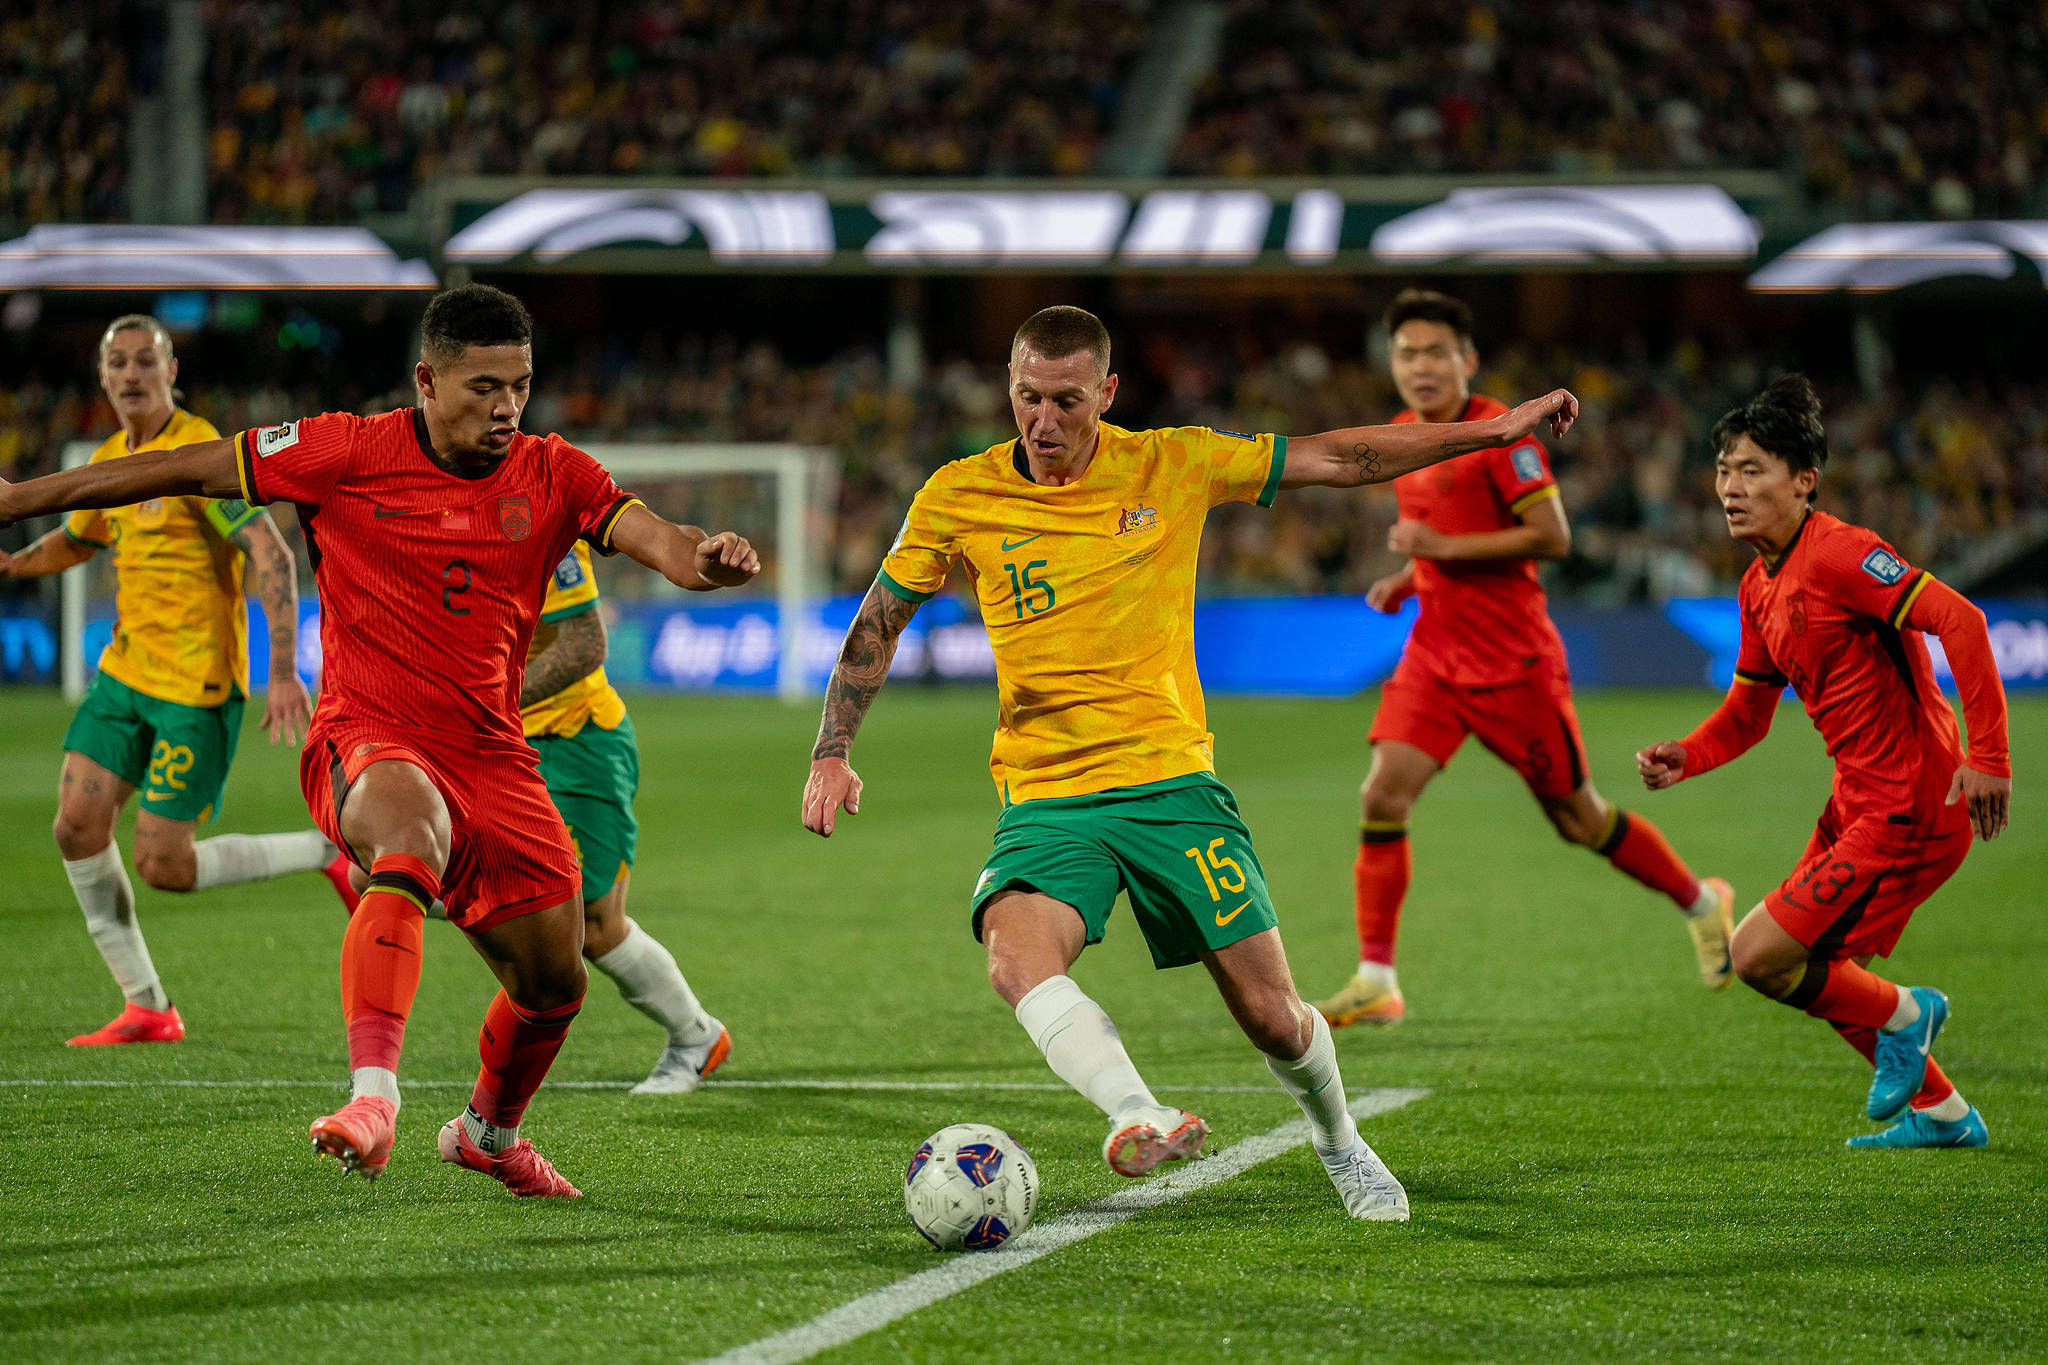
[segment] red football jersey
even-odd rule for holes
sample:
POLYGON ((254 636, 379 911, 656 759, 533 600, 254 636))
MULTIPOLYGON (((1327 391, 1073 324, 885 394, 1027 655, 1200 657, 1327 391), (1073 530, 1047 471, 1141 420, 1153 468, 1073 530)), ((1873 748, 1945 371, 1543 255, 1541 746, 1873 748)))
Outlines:
POLYGON ((528 646, 553 569, 580 536, 610 554, 610 535, 632 500, 594 459, 557 436, 517 435, 501 463, 474 479, 450 473, 431 461, 424 413, 403 409, 368 418, 333 413, 239 434, 234 442, 244 497, 252 504, 286 501, 296 503, 321 596, 323 667, 320 714, 328 720, 369 719, 440 735, 503 738, 524 745, 517 698, 528 646))
POLYGON ((1932 827, 1967 817, 1962 803, 1945 810, 1942 803, 1963 756, 1955 716, 1935 680, 1923 634, 1900 626, 1917 592, 1929 580, 1875 533, 1817 510, 1809 512, 1775 569, 1766 569, 1760 557, 1745 573, 1740 586, 1741 637, 1736 672, 1747 681, 1794 688, 1836 763, 1833 789, 1836 802, 1851 815, 1875 814, 1932 827))
MULTIPOLYGON (((1495 686, 1547 671, 1564 678, 1568 672, 1563 644, 1548 615, 1535 561, 1526 558, 1477 561, 1438 561, 1416 558, 1413 578, 1421 612, 1407 645, 1406 657, 1453 685, 1473 687, 1495 686)), ((1519 514, 1541 499, 1559 496, 1542 444, 1530 436, 1510 446, 1478 451, 1404 475, 1392 482, 1401 518, 1420 521, 1447 535, 1491 532, 1519 526, 1519 514)), ((1496 399, 1473 394, 1458 421, 1485 420, 1510 410, 1496 399)), ((1394 421, 1414 422, 1415 413, 1403 410, 1394 421)))

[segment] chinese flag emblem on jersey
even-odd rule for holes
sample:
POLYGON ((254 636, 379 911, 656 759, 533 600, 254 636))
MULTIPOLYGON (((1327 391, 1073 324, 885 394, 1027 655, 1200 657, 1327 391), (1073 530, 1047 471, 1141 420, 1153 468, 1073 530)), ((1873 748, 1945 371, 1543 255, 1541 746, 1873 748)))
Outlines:
POLYGON ((529 498, 525 496, 510 496, 498 498, 498 504, 501 529, 509 541, 523 541, 530 533, 532 525, 529 498))

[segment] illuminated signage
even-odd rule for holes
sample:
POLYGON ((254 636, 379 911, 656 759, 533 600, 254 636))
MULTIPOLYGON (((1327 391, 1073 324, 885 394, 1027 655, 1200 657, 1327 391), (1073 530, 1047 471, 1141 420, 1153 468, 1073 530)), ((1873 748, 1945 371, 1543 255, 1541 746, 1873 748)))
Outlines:
POLYGON ((716 261, 805 263, 830 260, 836 246, 826 196, 814 191, 597 190, 543 189, 530 191, 488 213, 449 239, 444 252, 449 260, 471 263, 501 263, 530 253, 536 261, 551 263, 599 247, 647 243, 680 247, 698 236, 716 261))
POLYGON ((404 261, 376 235, 362 228, 108 225, 38 225, 21 238, 0 244, 0 289, 136 288, 431 289, 437 285, 433 271, 424 261, 404 261))
POLYGON ((1847 290, 1854 292, 1882 292, 1949 276, 2012 279, 2022 258, 2030 260, 2044 276, 2048 276, 2048 222, 2036 221, 1839 224, 1805 240, 1754 273, 1747 283, 1756 292, 1795 293, 1847 290))
POLYGON ((1710 184, 1598 187, 1543 186, 1454 190, 1446 199, 1382 224, 1371 236, 1373 257, 1388 264, 1432 264, 1455 260, 1503 264, 1596 263, 1606 261, 1688 262, 1750 260, 1760 240, 1757 225, 1724 190, 1710 184))

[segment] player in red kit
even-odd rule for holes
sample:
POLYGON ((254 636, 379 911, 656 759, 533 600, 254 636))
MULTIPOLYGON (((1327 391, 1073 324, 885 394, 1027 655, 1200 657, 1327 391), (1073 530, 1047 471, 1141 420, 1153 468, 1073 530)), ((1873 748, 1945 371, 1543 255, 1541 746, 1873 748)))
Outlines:
POLYGON ((1836 764, 1831 796, 1795 872, 1747 915, 1732 940, 1733 970, 1755 990, 1826 1021, 1876 1068, 1865 1112, 1893 1126, 1848 1139, 1856 1147, 1975 1147, 1989 1141, 1985 1122, 1929 1056, 1949 1014, 1948 1000, 1936 989, 1899 987, 1867 970, 1873 956, 1889 956, 1913 912, 1962 865, 1973 832, 1988 840, 2005 828, 2011 786, 2004 696, 1983 613, 1928 573, 1914 568, 1877 535, 1812 507, 1827 452, 1819 402, 1805 377, 1791 374, 1722 418, 1715 428, 1716 484, 1731 534, 1759 551, 1740 585, 1741 636, 1734 684, 1724 703, 1685 740, 1652 745, 1637 755, 1641 776, 1653 791, 1702 774, 1743 754, 1766 734, 1788 682, 1800 698, 1836 764), (1970 742, 1965 754, 1954 717, 1934 678, 1925 634, 1939 637, 1958 684, 1970 742))
POLYGON ((373 1179, 390 1160, 399 1098, 396 1074, 406 1020, 419 983, 424 909, 438 897, 501 982, 480 1031, 481 1069, 468 1109, 443 1127, 437 1140, 443 1159, 490 1174, 518 1195, 578 1195, 518 1130, 585 994, 580 876, 574 851, 523 734, 518 703, 525 655, 554 566, 579 538, 608 554, 620 550, 688 590, 743 584, 760 566, 745 539, 669 524, 621 491, 597 462, 556 436, 532 437, 516 430, 531 384, 531 319, 516 298, 477 284, 437 295, 422 317, 417 406, 367 418, 335 413, 0 488, 0 525, 38 514, 181 494, 296 503, 321 592, 324 665, 321 696, 301 759, 302 788, 319 828, 370 875, 343 941, 340 982, 351 1067, 351 1101, 309 1129, 316 1150, 373 1179))
MULTIPOLYGON (((1398 918, 1413 875, 1407 825, 1412 805, 1470 735, 1518 772, 1562 838, 1600 853, 1619 870, 1670 899, 1687 918, 1704 984, 1717 990, 1728 985, 1733 893, 1724 880, 1696 878, 1653 825, 1604 801, 1590 779, 1571 695, 1565 653, 1538 580, 1537 560, 1561 557, 1571 545, 1568 521, 1542 445, 1532 437, 1501 448, 1477 451, 1394 480, 1400 518, 1389 535, 1389 548, 1411 558, 1407 568, 1372 585, 1367 602, 1391 614, 1412 594, 1420 599, 1420 615, 1369 731, 1374 756, 1363 789, 1363 826, 1353 876, 1360 959, 1352 979, 1316 1006, 1330 1024, 1398 1023, 1406 1014, 1394 964, 1398 918)), ((1469 390, 1479 366, 1470 311, 1462 302, 1435 291, 1405 290, 1394 299, 1385 316, 1393 379, 1407 407, 1394 421, 1439 423, 1492 418, 1507 406, 1469 390)))

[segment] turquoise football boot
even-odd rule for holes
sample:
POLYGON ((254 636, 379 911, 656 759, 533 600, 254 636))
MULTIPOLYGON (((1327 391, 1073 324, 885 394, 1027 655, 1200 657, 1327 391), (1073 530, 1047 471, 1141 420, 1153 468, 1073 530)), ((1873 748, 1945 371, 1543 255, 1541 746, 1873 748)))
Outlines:
POLYGON ((1946 996, 1931 987, 1907 987, 1922 1011, 1915 1023, 1895 1033, 1877 1031, 1874 1057, 1875 1071, 1865 1110, 1871 1119, 1882 1121, 1900 1116, 1922 1084, 1930 1052, 1950 1013, 1946 996))
POLYGON ((1979 1111, 1972 1105, 1963 1119, 1951 1121, 1937 1119, 1922 1111, 1910 1111, 1896 1123, 1883 1131, 1858 1135, 1848 1138, 1845 1145, 1855 1148, 1958 1148, 1983 1147, 1988 1144, 1988 1129, 1979 1111))

